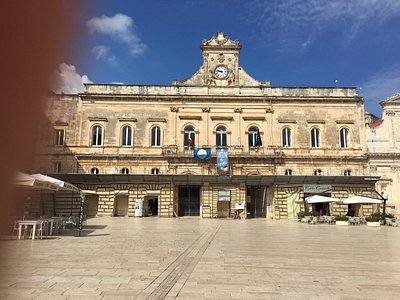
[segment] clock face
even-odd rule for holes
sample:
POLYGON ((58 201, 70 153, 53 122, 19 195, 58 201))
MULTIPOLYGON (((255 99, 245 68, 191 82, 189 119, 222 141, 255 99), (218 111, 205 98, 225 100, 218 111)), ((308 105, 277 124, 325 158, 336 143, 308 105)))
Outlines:
POLYGON ((227 77, 228 73, 228 70, 225 66, 221 65, 220 65, 215 68, 214 73, 215 77, 219 79, 223 79, 223 78, 227 77))

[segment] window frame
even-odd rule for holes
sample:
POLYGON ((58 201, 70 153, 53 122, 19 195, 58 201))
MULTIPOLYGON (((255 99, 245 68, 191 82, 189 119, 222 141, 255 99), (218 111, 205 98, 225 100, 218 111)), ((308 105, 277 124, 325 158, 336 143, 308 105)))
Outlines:
POLYGON ((125 174, 126 175, 130 173, 129 168, 125 167, 121 169, 121 174, 125 174))
POLYGON ((255 148, 256 147, 257 137, 257 133, 260 130, 258 126, 254 126, 249 127, 248 132, 248 145, 249 149, 255 148))
POLYGON ((292 129, 289 127, 283 127, 281 133, 282 143, 282 147, 287 148, 291 148, 292 146, 292 129))
POLYGON ((344 169, 343 176, 353 176, 351 175, 352 171, 350 169, 346 169, 345 171, 344 169))
POLYGON ((340 148, 345 149, 351 148, 350 147, 350 131, 348 128, 344 127, 339 130, 339 140, 340 148), (342 134, 343 132, 344 134, 344 135, 342 134))
POLYGON ((153 126, 152 125, 150 132, 150 143, 151 147, 161 147, 162 141, 162 133, 161 126, 157 125, 153 126))
POLYGON ((219 125, 216 129, 215 134, 216 138, 215 143, 216 147, 227 147, 228 143, 227 133, 227 129, 226 126, 222 125, 219 125), (222 129, 223 127, 223 131, 222 129))
POLYGON ((91 133, 91 146, 96 147, 104 146, 103 145, 104 133, 104 130, 102 126, 98 124, 96 124, 92 126, 91 133), (99 131, 98 129, 100 129, 100 133, 99 131), (97 130, 96 131, 96 132, 93 131, 97 130), (100 144, 99 142, 100 139, 100 144))
POLYGON ((320 169, 315 169, 313 173, 315 177, 316 176, 322 176, 322 170, 320 169))
POLYGON ((62 169, 62 163, 60 161, 56 161, 55 163, 54 161, 54 173, 59 174, 63 171, 61 171, 62 169))
POLYGON ((192 148, 193 146, 194 148, 196 144, 196 140, 195 127, 192 125, 187 125, 184 127, 183 134, 183 145, 185 148, 189 147, 188 142, 189 138, 192 140, 193 144, 192 148))
POLYGON ((55 130, 55 146, 65 146, 65 129, 61 129, 57 128, 55 130), (57 133, 62 133, 61 136, 57 133))
POLYGON ((160 174, 160 169, 158 168, 152 168, 151 171, 152 176, 153 175, 157 175, 160 174))
POLYGON ((121 146, 124 147, 132 147, 133 145, 133 131, 132 126, 128 125, 124 125, 121 129, 121 146))
POLYGON ((95 174, 95 175, 100 173, 99 169, 96 167, 92 167, 94 168, 91 168, 90 172, 91 174, 95 174))
POLYGON ((312 148, 316 149, 321 148, 321 136, 320 129, 317 127, 312 127, 310 131, 310 136, 311 148, 312 148))

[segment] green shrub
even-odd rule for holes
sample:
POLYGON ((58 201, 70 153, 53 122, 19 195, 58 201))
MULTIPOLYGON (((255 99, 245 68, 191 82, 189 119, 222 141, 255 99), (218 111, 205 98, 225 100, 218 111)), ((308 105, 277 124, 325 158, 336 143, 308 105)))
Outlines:
POLYGON ((382 214, 381 218, 382 216, 382 219, 387 218, 394 218, 395 216, 394 215, 390 213, 385 213, 387 214, 382 214))
POLYGON ((348 221, 348 216, 335 216, 335 220, 338 221, 348 221))
POLYGON ((380 214, 376 215, 378 214, 372 214, 364 219, 368 222, 379 222, 381 219, 380 214))
POLYGON ((306 216, 308 212, 302 211, 301 211, 297 213, 298 218, 301 219, 306 216))

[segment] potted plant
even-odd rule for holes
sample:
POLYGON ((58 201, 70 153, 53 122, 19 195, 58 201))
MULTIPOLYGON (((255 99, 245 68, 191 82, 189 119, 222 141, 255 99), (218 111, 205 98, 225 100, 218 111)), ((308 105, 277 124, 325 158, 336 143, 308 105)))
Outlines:
POLYGON ((395 216, 393 214, 389 213, 384 213, 386 214, 382 214, 381 218, 385 225, 392 226, 394 226, 395 222, 395 216))
POLYGON ((371 214, 371 215, 366 217, 365 219, 367 223, 367 226, 375 227, 379 227, 380 225, 380 223, 381 217, 379 213, 377 214, 371 214))
POLYGON ((347 216, 335 216, 335 222, 336 220, 335 224, 341 226, 347 226, 349 225, 348 218, 347 216))

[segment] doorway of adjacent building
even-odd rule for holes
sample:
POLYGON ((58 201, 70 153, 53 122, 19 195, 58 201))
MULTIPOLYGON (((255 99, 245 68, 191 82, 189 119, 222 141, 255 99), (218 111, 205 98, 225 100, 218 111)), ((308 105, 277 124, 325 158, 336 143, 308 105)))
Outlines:
POLYGON ((200 187, 198 186, 180 186, 179 189, 178 211, 178 215, 181 216, 200 216, 200 187))
POLYGON ((84 208, 84 212, 87 217, 94 217, 97 215, 98 209, 98 204, 99 196, 97 195, 86 195, 85 197, 84 208))
POLYGON ((114 208, 114 216, 120 217, 129 215, 128 214, 128 195, 118 195, 115 197, 114 208))
POLYGON ((248 217, 255 218, 261 217, 265 218, 266 216, 266 188, 262 186, 257 187, 249 186, 248 185, 246 196, 247 194, 246 200, 246 204, 248 217))
POLYGON ((153 197, 155 198, 149 198, 148 201, 148 215, 151 216, 157 216, 158 214, 158 197, 153 197))

